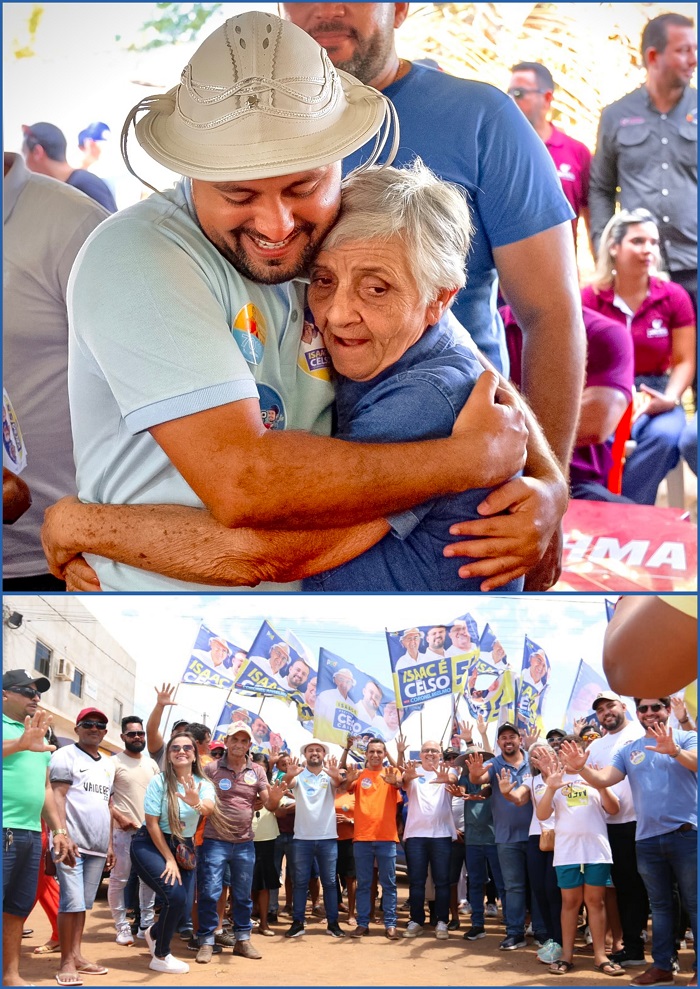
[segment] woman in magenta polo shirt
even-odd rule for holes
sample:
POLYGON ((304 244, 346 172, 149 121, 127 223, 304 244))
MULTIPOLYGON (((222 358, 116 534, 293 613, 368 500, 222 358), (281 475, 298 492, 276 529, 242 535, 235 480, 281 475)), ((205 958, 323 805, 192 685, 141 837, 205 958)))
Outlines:
POLYGON ((635 383, 644 404, 638 412, 631 432, 638 445, 624 468, 622 494, 641 504, 654 505, 659 484, 679 460, 679 439, 686 421, 680 398, 693 379, 695 371, 696 321, 692 303, 686 291, 661 272, 658 228, 651 214, 646 210, 620 211, 608 223, 601 237, 598 261, 593 282, 581 292, 583 304, 627 326, 634 344, 635 383))

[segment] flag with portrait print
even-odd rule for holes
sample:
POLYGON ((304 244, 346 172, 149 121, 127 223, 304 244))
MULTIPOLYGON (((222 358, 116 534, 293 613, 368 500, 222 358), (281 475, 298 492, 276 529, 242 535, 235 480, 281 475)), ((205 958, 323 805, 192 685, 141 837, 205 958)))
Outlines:
POLYGON ((226 736, 226 731, 232 722, 241 721, 249 727, 253 735, 250 751, 254 753, 263 753, 267 755, 274 751, 278 752, 289 751, 286 741, 282 735, 274 730, 262 715, 262 707, 258 713, 243 707, 235 701, 227 700, 224 704, 216 725, 212 732, 212 741, 223 741, 226 736))
POLYGON ((524 639, 523 659, 516 699, 516 726, 530 734, 538 731, 544 735, 544 723, 542 715, 544 698, 547 690, 550 673, 550 663, 544 650, 526 635, 524 639))
POLYGON ((305 658, 282 636, 273 627, 269 622, 264 621, 249 650, 246 663, 242 666, 234 686, 235 690, 250 695, 275 697, 287 703, 291 701, 294 689, 289 683, 289 671, 299 665, 306 663, 305 658))
POLYGON ((344 747, 348 734, 358 739, 360 745, 373 737, 379 737, 387 741, 395 737, 399 729, 399 715, 393 691, 349 661, 321 647, 319 654, 318 677, 314 723, 314 736, 324 741, 334 742, 344 747))
POLYGON ((199 684, 218 687, 228 690, 232 688, 247 657, 247 652, 214 632, 202 623, 199 629, 180 682, 191 684, 199 684))
POLYGON ((401 711, 436 698, 451 694, 453 690, 453 656, 448 654, 445 644, 448 640, 447 626, 435 625, 408 628, 397 632, 386 632, 386 637, 397 705, 401 711), (442 641, 438 642, 438 636, 442 636, 442 641))
POLYGON ((464 613, 446 627, 445 655, 451 657, 452 692, 460 695, 464 690, 475 665, 479 660, 480 652, 478 628, 475 619, 468 613, 464 613))

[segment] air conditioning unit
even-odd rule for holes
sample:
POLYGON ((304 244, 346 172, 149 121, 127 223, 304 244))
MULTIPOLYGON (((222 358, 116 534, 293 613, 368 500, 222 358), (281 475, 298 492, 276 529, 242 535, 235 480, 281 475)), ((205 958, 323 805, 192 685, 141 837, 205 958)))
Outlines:
POLYGON ((57 670, 55 676, 56 680, 72 681, 74 676, 74 669, 72 664, 65 658, 58 658, 57 670))

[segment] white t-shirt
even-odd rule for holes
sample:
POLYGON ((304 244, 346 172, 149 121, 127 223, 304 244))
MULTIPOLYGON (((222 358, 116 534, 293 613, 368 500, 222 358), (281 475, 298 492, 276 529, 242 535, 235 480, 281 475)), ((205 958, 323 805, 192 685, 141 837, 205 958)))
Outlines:
POLYGON ((71 783, 66 795, 66 817, 68 834, 76 843, 81 854, 105 856, 109 845, 110 823, 109 799, 112 792, 115 774, 115 760, 104 756, 94 759, 75 744, 61 748, 52 754, 49 766, 49 777, 51 782, 71 783))
MULTIPOLYGON (((624 745, 639 738, 644 735, 644 730, 638 721, 627 722, 618 733, 609 733, 599 739, 594 740, 588 748, 588 765, 596 764, 602 768, 611 765, 613 755, 624 745)), ((610 788, 620 801, 620 810, 618 814, 611 816, 606 814, 606 821, 615 824, 625 823, 637 820, 629 780, 625 777, 621 782, 610 788)))
POLYGON ((564 774, 565 786, 555 792, 553 803, 556 836, 553 861, 553 866, 566 865, 612 863, 611 849, 608 841, 606 824, 599 791, 576 774, 564 774))
POLYGON ((444 784, 432 784, 437 772, 424 770, 421 765, 418 769, 418 777, 407 784, 408 808, 403 840, 413 837, 449 837, 454 840, 457 836, 452 811, 452 799, 444 784))
POLYGON ((542 823, 537 816, 536 807, 546 789, 546 784, 540 773, 536 776, 526 776, 523 780, 522 785, 527 787, 530 791, 533 811, 531 824, 529 830, 529 835, 540 835, 543 830, 552 830, 555 826, 554 813, 542 823))
POLYGON ((294 780, 293 792, 296 803, 294 826, 294 837, 301 840, 337 839, 337 829, 335 805, 335 788, 328 774, 323 770, 317 775, 306 769, 294 780))

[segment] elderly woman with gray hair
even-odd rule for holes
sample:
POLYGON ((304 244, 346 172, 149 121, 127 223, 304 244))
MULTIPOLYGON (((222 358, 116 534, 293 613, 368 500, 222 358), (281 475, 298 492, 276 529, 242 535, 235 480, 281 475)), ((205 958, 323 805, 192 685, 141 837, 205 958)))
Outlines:
MULTIPOLYGON (((519 407, 519 400, 505 382, 484 368, 469 336, 448 310, 464 279, 472 227, 467 204, 460 188, 439 179, 418 159, 408 169, 378 168, 353 173, 344 181, 340 216, 311 266, 308 301, 315 323, 335 369, 337 424, 335 437, 352 442, 384 443, 450 438, 459 414, 474 389, 498 403, 519 407)), ((289 580, 303 576, 306 591, 406 591, 521 590, 523 576, 545 551, 533 506, 545 489, 535 477, 516 477, 493 489, 484 487, 437 498, 406 511, 365 525, 360 536, 353 529, 345 541, 325 531, 226 530, 201 511, 173 506, 99 506, 106 520, 126 511, 141 535, 138 555, 107 538, 89 550, 134 565, 184 579, 216 584, 255 583, 247 572, 240 578, 241 555, 237 545, 243 537, 252 555, 259 557, 266 544, 279 573, 279 561, 290 558, 289 580), (173 557, 179 512, 191 544, 195 526, 199 527, 198 545, 211 548, 199 556, 201 570, 191 554, 184 572, 173 557), (149 508, 158 512, 158 526, 150 527, 149 508), (162 521, 167 522, 168 540, 163 539, 162 521)), ((537 464, 562 497, 555 496, 557 519, 564 513, 566 488, 532 416, 528 421, 528 465, 537 464)), ((475 458, 483 459, 491 449, 486 435, 474 437, 475 458)), ((414 463, 409 470, 439 469, 439 465, 414 463)), ((78 506, 83 513, 96 506, 78 506)))

